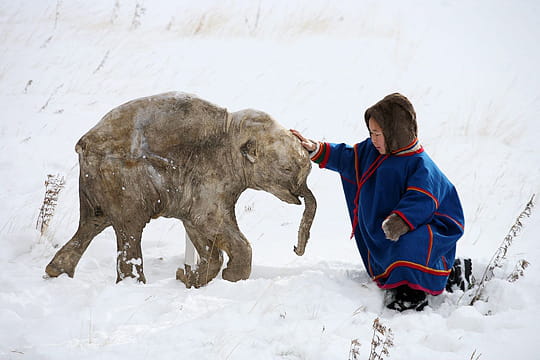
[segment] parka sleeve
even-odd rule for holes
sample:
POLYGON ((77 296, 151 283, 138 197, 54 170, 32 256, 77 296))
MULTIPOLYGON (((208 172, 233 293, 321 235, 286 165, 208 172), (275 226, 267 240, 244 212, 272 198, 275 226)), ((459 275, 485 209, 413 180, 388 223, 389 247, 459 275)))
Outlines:
POLYGON ((323 142, 320 142, 317 151, 311 156, 311 160, 319 165, 320 168, 324 168, 342 173, 348 171, 352 166, 354 169, 354 164, 355 156, 353 147, 343 143, 339 144, 323 142))
POLYGON ((440 200, 444 195, 445 189, 448 185, 445 177, 440 175, 439 169, 432 169, 425 167, 419 167, 409 178, 406 184, 405 191, 396 207, 392 212, 401 217, 407 224, 411 231, 415 229, 419 226, 430 222, 434 214, 439 207, 440 200))

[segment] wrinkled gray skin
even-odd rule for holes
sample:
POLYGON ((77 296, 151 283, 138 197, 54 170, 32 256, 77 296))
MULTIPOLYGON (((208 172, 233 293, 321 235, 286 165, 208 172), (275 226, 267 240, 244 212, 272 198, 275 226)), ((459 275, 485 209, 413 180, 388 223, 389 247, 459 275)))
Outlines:
POLYGON ((305 207, 294 252, 301 256, 304 252, 316 208, 316 201, 306 182, 311 166, 308 154, 294 136, 265 113, 254 110, 244 110, 232 113, 194 96, 181 93, 172 92, 134 100, 112 110, 92 129, 79 140, 75 148, 79 155, 80 173, 79 187, 80 215, 79 227, 73 238, 58 251, 46 268, 46 273, 53 278, 66 272, 71 278, 82 255, 94 237, 109 226, 113 226, 117 241, 117 282, 129 276, 145 283, 141 247, 141 237, 144 227, 152 218, 165 217, 180 219, 199 254, 200 260, 196 269, 178 269, 175 276, 188 287, 205 285, 218 275, 223 263, 223 250, 230 258, 222 274, 224 280, 235 281, 248 278, 251 271, 252 251, 249 242, 239 230, 235 215, 235 205, 241 193, 248 188, 270 192, 281 200, 291 204, 301 204, 300 197, 304 197, 305 207))

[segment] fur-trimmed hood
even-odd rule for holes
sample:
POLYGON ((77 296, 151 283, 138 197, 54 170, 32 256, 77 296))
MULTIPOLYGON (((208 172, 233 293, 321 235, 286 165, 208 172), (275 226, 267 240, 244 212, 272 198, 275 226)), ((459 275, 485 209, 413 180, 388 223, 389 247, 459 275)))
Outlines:
POLYGON ((382 129, 386 145, 386 152, 389 154, 410 144, 417 138, 417 129, 416 114, 412 104, 406 97, 398 93, 393 93, 385 97, 374 105, 367 109, 365 113, 365 121, 369 130, 369 120, 372 116, 382 129))

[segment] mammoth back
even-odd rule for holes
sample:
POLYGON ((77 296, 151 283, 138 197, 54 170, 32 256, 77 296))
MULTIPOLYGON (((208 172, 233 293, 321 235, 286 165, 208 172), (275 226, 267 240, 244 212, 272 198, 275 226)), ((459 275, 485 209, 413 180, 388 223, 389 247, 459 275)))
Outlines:
POLYGON ((217 106, 195 96, 177 92, 171 92, 142 98, 128 102, 115 108, 105 115, 98 124, 83 136, 77 145, 77 152, 84 152, 88 151, 130 158, 148 152, 160 155, 165 155, 176 148, 187 146, 203 146, 208 142, 214 142, 224 134, 228 114, 226 109, 217 106))

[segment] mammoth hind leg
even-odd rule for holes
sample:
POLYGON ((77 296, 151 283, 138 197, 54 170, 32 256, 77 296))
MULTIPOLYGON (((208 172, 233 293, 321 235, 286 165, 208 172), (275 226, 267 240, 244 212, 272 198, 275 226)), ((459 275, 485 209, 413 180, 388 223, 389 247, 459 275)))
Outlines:
POLYGON ((179 268, 176 273, 176 278, 184 283, 187 288, 194 287, 198 288, 205 285, 217 276, 223 264, 223 257, 222 252, 216 245, 215 241, 210 240, 205 233, 197 229, 196 227, 184 224, 186 231, 190 238, 199 255, 199 260, 195 269, 192 269, 190 265, 185 265, 185 269, 179 268))
POLYGON ((65 272, 70 278, 74 276, 75 269, 81 257, 86 250, 93 239, 96 236, 109 226, 107 219, 102 216, 94 216, 86 218, 82 211, 78 229, 72 238, 56 253, 54 257, 47 266, 45 270, 48 276, 53 277, 57 277, 65 272))
POLYGON ((146 223, 139 224, 127 222, 127 225, 113 225, 117 240, 117 283, 126 278, 135 278, 138 282, 146 283, 146 279, 143 270, 143 259, 141 245, 141 240, 143 229, 146 223))

